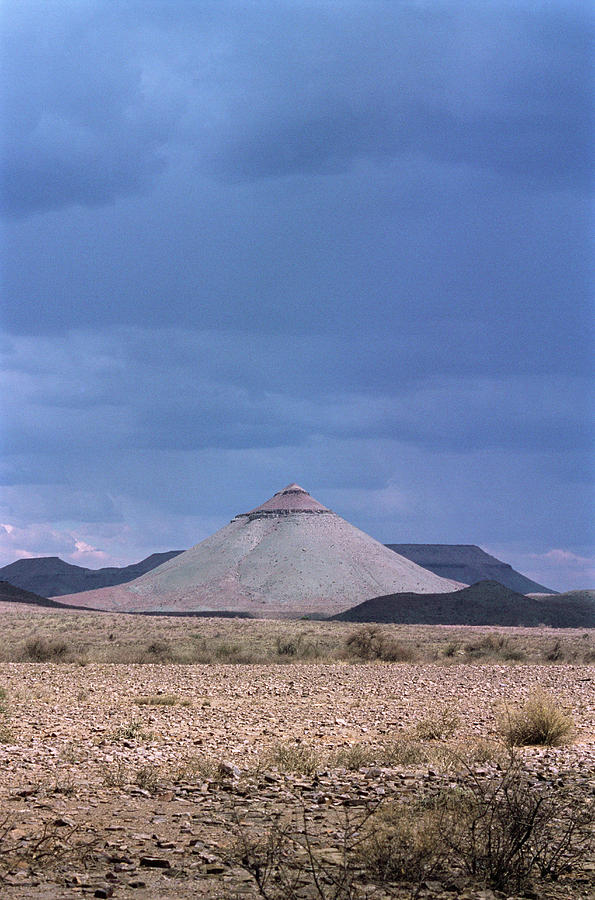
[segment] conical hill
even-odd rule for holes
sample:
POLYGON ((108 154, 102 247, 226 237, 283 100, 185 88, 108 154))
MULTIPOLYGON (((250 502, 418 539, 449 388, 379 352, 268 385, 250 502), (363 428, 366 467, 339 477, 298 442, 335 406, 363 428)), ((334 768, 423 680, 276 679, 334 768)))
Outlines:
POLYGON ((121 610, 205 611, 237 610, 260 616, 296 616, 310 614, 334 615, 364 600, 381 594, 408 591, 419 593, 452 591, 463 585, 440 577, 392 551, 333 512, 296 484, 291 484, 258 507, 238 515, 227 525, 203 541, 126 585, 61 598, 67 602, 121 610))

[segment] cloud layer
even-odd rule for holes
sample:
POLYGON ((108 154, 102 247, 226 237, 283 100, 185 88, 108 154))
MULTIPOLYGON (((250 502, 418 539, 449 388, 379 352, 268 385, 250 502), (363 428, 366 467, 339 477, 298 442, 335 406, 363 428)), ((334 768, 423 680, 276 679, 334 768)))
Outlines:
POLYGON ((383 541, 471 542, 500 548, 533 566, 536 579, 565 587, 579 577, 568 555, 591 558, 593 421, 587 409, 593 344, 589 223, 593 123, 588 59, 594 18, 583 3, 371 1, 139 2, 9 0, 2 9, 3 67, 2 138, 4 420, 2 472, 5 555, 52 552, 129 562, 153 550, 187 546, 294 479, 383 541))

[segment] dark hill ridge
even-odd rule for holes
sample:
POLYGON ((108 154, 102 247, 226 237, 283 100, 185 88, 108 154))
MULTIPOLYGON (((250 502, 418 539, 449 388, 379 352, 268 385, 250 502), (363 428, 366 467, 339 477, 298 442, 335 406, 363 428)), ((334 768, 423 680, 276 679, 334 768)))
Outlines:
POLYGON ((59 608, 66 609, 71 608, 64 604, 40 596, 15 586, 5 581, 0 581, 0 602, 10 602, 33 605, 51 608, 59 608))
POLYGON ((470 585, 480 581, 489 580, 496 581, 512 590, 521 594, 536 593, 554 594, 556 592, 533 581, 515 570, 511 566, 492 556, 476 545, 423 544, 388 544, 390 549, 442 577, 461 582, 470 585))
POLYGON ((0 569, 0 578, 27 591, 31 591, 44 597, 54 597, 122 584, 137 578, 176 556, 183 551, 170 551, 161 553, 155 553, 140 562, 124 567, 108 567, 95 570, 70 564, 57 557, 45 557, 20 559, 0 569))
POLYGON ((527 626, 532 627, 543 625, 559 628, 580 628, 595 627, 595 591, 572 592, 568 595, 555 595, 537 598, 530 598, 515 592, 495 581, 481 581, 459 591, 445 594, 430 594, 402 593, 382 596, 368 600, 332 618, 338 621, 417 624, 527 626))

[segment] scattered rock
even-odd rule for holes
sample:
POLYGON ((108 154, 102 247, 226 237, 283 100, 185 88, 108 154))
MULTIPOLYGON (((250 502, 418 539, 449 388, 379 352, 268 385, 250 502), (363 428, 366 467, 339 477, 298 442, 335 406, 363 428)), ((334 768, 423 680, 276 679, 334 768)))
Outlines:
POLYGON ((236 779, 240 777, 241 772, 238 766, 231 763, 225 762, 220 762, 218 768, 218 772, 221 777, 230 778, 236 779))
POLYGON ((141 867, 157 868, 164 869, 169 869, 171 866, 169 860, 163 858, 155 857, 145 856, 140 858, 140 863, 141 867))

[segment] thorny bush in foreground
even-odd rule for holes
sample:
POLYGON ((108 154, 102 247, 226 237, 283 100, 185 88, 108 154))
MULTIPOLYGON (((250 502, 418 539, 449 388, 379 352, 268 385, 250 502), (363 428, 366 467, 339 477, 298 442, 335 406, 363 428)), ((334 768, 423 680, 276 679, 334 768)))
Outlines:
POLYGON ((260 896, 266 900, 301 900, 305 895, 304 890, 308 891, 307 896, 321 900, 355 900, 364 896, 361 891, 360 870, 356 860, 357 849, 366 836, 368 823, 373 817, 376 807, 361 810, 353 814, 347 807, 343 812, 342 822, 333 822, 338 843, 335 848, 321 847, 312 831, 306 808, 302 805, 301 814, 288 823, 277 816, 264 836, 254 839, 240 822, 236 820, 236 844, 232 851, 230 861, 239 865, 253 877, 260 896))
POLYGON ((78 825, 66 825, 64 821, 49 820, 42 822, 24 836, 21 829, 17 829, 11 816, 6 816, 0 822, 0 884, 4 879, 8 872, 16 866, 29 865, 37 868, 46 865, 50 866, 60 859, 66 859, 86 865, 98 848, 99 840, 95 835, 90 836, 78 825))
POLYGON ((585 806, 566 790, 533 780, 516 754, 511 753, 507 765, 496 777, 481 776, 469 770, 461 787, 443 793, 437 800, 437 808, 443 807, 441 826, 450 860, 459 864, 464 871, 498 889, 519 891, 536 877, 555 880, 581 866, 588 858, 593 848, 594 811, 592 805, 585 806))
POLYGON ((509 893, 521 891, 537 880, 554 880, 581 869, 593 850, 593 809, 566 791, 533 780, 516 754, 511 753, 503 769, 489 775, 467 770, 457 785, 445 787, 413 800, 390 799, 357 812, 346 807, 342 824, 329 820, 317 835, 304 805, 300 817, 287 821, 276 818, 266 833, 254 841, 246 825, 235 822, 238 839, 232 861, 245 869, 253 878, 261 897, 267 900, 298 900, 307 888, 310 896, 324 900, 353 900, 367 896, 368 887, 375 884, 389 892, 396 883, 409 885, 414 898, 428 878, 468 877, 477 882, 509 893), (329 831, 335 835, 336 846, 328 848, 329 831))

